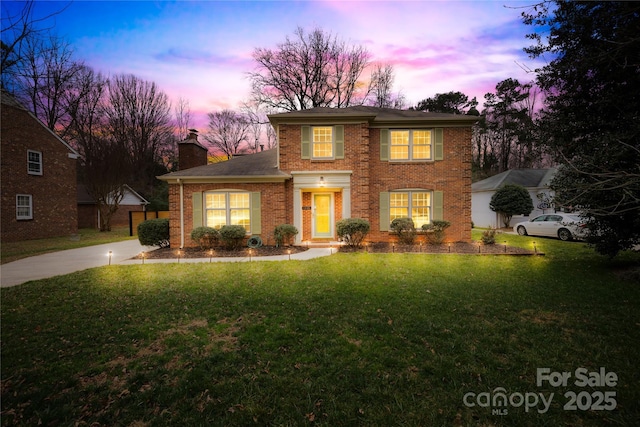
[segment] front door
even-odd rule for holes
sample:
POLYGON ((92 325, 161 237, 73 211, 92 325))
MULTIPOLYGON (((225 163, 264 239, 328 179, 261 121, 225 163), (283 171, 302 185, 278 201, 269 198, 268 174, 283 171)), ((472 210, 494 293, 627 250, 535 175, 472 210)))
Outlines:
POLYGON ((312 238, 333 238, 332 225, 332 194, 313 193, 313 225, 312 223, 313 232, 312 238))

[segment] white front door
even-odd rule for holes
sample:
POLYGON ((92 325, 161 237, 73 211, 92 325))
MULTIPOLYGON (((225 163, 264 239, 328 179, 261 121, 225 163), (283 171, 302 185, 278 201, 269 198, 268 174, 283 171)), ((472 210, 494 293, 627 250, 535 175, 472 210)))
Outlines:
POLYGON ((312 225, 312 237, 317 238, 333 238, 333 197, 331 193, 313 193, 313 203, 312 210, 313 208, 312 225))

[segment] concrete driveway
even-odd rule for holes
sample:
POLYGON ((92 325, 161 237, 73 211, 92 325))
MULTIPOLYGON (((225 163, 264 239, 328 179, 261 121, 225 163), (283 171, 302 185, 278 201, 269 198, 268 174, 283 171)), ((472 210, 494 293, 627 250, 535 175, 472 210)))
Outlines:
POLYGON ((152 249, 142 245, 136 239, 56 252, 35 256, 4 264, 0 266, 0 287, 6 287, 18 285, 31 280, 42 279, 109 264, 108 252, 112 251, 111 264, 118 264, 137 255, 142 251, 152 249))
MULTIPOLYGON (((131 260, 142 251, 149 251, 155 249, 155 247, 142 246, 137 239, 113 243, 68 250, 30 257, 9 263, 0 266, 0 287, 6 287, 15 286, 33 280, 37 280, 70 273, 109 264, 108 251, 112 251, 111 264, 131 265, 136 264, 141 264, 141 260, 131 260)), ((295 254, 258 257, 253 257, 253 262, 264 261, 305 260, 332 254, 334 250, 330 248, 312 248, 295 254)), ((185 259, 179 261, 183 263, 212 262, 251 262, 248 257, 221 257, 210 260, 209 258, 185 259)), ((158 263, 172 263, 179 262, 175 259, 147 259, 145 263, 149 264, 158 263)))

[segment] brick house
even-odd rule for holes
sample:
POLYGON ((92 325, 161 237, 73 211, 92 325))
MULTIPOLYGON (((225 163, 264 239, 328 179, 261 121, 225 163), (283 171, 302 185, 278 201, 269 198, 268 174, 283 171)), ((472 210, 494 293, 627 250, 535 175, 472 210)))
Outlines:
MULTIPOLYGON (((145 198, 129 186, 125 184, 122 199, 118 205, 118 208, 111 218, 111 226, 116 227, 129 226, 130 218, 129 220, 130 212, 142 212, 146 210, 146 206, 150 203, 145 198)), ((100 214, 95 200, 89 193, 85 185, 78 184, 77 192, 78 214, 78 228, 88 228, 99 229, 100 225, 100 214)), ((113 198, 108 198, 110 204, 113 198)))
POLYGON ((193 246, 189 236, 194 227, 205 225, 216 227, 226 224, 239 224, 248 229, 248 235, 260 235, 265 242, 273 242, 272 234, 275 226, 286 223, 295 225, 299 231, 295 242, 336 240, 335 223, 342 218, 364 218, 371 223, 371 231, 367 239, 374 241, 390 241, 395 238, 389 231, 390 222, 397 217, 411 217, 417 227, 436 219, 449 220, 452 225, 447 231, 447 241, 471 241, 471 126, 478 118, 471 116, 431 113, 360 106, 339 109, 321 108, 269 115, 269 119, 278 134, 278 148, 236 158, 220 163, 206 165, 206 150, 194 139, 183 142, 183 149, 190 153, 190 158, 200 158, 200 165, 158 177, 169 182, 171 247, 193 246))
POLYGON ((1 242, 8 242, 77 234, 76 171, 77 152, 6 92, 2 90, 1 99, 1 151, 0 155, 1 167, 1 242))

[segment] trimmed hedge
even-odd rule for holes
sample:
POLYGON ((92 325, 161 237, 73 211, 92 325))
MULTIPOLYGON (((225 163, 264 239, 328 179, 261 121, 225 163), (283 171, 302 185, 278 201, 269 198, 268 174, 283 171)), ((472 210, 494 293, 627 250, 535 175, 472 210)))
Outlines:
POLYGON ((421 227, 426 233, 426 237, 429 243, 437 245, 442 244, 444 240, 445 236, 445 230, 452 224, 448 221, 442 220, 432 220, 431 224, 425 224, 421 227))
POLYGON ((211 249, 216 246, 220 238, 219 232, 216 228, 202 226, 197 228, 193 229, 190 236, 193 241, 199 244, 200 248, 203 250, 211 249))
POLYGON ((274 236, 276 247, 279 247, 286 243, 286 244, 290 244, 293 237, 299 233, 296 227, 290 224, 281 224, 276 226, 274 230, 274 236))
POLYGON ((392 231, 396 234, 400 243, 410 245, 414 243, 416 235, 417 234, 413 220, 410 218, 395 218, 391 223, 390 227, 392 231))
POLYGON ((367 220, 359 218, 346 218, 338 221, 336 224, 336 228, 337 234, 348 246, 357 248, 360 247, 370 230, 370 224, 367 220))
POLYGON ((237 249, 241 246, 244 239, 246 235, 246 230, 243 226, 237 225, 225 225, 220 228, 219 233, 220 238, 225 248, 230 250, 237 249))
POLYGON ((152 219, 141 222, 137 228, 138 238, 141 244, 147 246, 169 247, 170 243, 169 219, 163 218, 158 219, 152 219))

